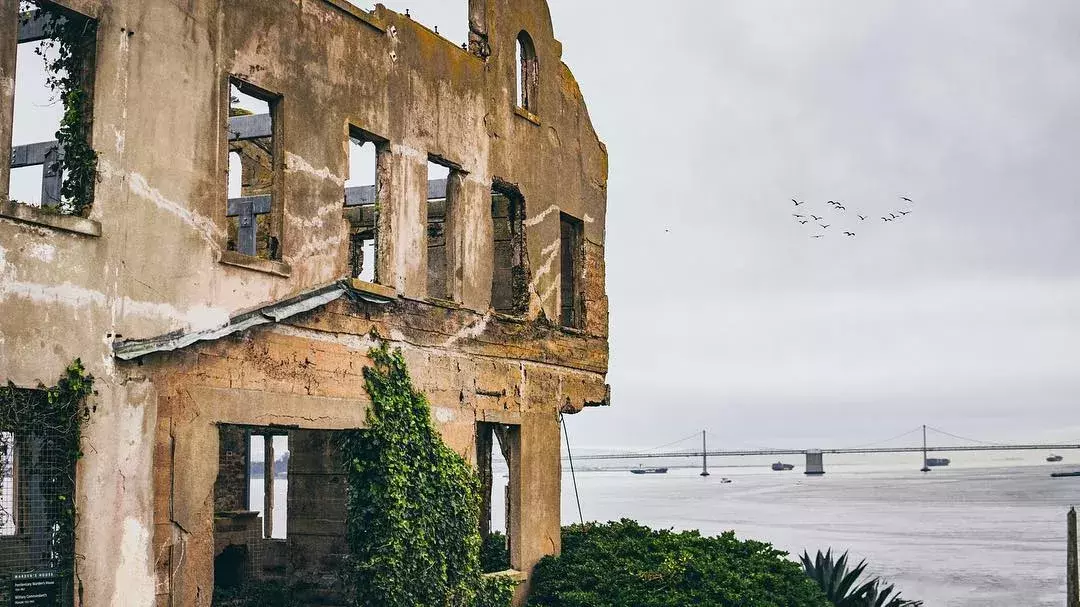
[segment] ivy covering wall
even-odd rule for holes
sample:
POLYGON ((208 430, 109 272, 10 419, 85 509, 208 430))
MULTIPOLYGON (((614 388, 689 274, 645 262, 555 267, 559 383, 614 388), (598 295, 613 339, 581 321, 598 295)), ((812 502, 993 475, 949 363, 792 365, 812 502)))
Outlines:
POLYGON ((375 365, 364 369, 365 385, 372 402, 367 415, 368 429, 345 433, 341 445, 348 489, 347 507, 349 556, 345 577, 352 604, 358 607, 496 607, 509 605, 515 584, 507 578, 485 576, 481 573, 479 519, 481 498, 479 477, 464 458, 445 445, 431 420, 430 406, 425 396, 414 388, 403 354, 382 343, 368 353, 375 365))

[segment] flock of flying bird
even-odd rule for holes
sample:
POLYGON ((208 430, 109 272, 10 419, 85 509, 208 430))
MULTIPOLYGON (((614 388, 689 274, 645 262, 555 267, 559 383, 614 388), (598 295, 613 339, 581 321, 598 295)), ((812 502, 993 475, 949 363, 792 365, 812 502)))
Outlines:
MULTIPOLYGON (((799 208, 806 204, 806 201, 802 201, 792 198, 796 211, 804 211, 791 213, 799 224, 806 225, 813 224, 823 230, 829 229, 833 224, 826 222, 824 215, 819 216, 799 208)), ((912 213, 913 200, 905 195, 899 198, 908 205, 909 209, 890 212, 880 217, 883 222, 892 222, 912 213)), ((830 206, 834 212, 846 212, 847 208, 842 202, 830 200, 825 203, 830 206)), ((854 213, 860 222, 868 220, 870 216, 859 213, 854 213)), ((856 237, 856 232, 846 229, 842 234, 850 238, 856 237)), ((815 233, 810 236, 814 239, 825 238, 826 233, 815 233)))

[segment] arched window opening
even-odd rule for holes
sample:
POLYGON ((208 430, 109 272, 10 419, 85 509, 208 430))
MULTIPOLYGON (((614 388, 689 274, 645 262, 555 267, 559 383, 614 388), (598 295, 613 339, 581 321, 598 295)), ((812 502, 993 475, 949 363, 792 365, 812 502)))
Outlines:
POLYGON ((517 39, 517 64, 519 68, 517 72, 517 100, 518 106, 532 113, 537 113, 536 107, 538 84, 538 63, 534 46, 530 36, 527 32, 521 31, 517 39))

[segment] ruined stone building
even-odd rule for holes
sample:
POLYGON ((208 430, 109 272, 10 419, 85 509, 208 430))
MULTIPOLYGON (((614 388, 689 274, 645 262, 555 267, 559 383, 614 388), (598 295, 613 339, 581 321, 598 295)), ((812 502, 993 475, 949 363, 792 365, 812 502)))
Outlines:
MULTIPOLYGON (((446 0, 468 4, 469 42, 458 46, 407 16, 379 6, 368 12, 344 0, 44 0, 35 8, 15 0, 0 0, 0 157, 12 157, 11 168, 0 163, 0 380, 27 390, 53 384, 76 358, 97 378, 76 472, 78 584, 83 605, 211 605, 216 579, 311 579, 331 593, 343 546, 344 492, 334 452, 334 432, 364 427, 367 401, 362 374, 375 333, 402 349, 446 442, 490 477, 493 448, 507 457, 508 489, 486 502, 506 510, 511 564, 522 573, 560 548, 560 415, 607 403, 608 325, 604 262, 607 156, 556 38, 545 0, 446 0), (83 139, 17 141, 20 86, 15 67, 62 22, 76 36, 83 139), (31 168, 42 199, 13 203, 8 192, 31 168), (85 160, 82 143, 96 151, 96 174, 85 192, 71 186, 85 160)), ((35 442, 14 434, 0 499, 12 516, 0 523, 0 603, 13 575, 48 569, 31 517, 45 497, 35 474, 35 442)))

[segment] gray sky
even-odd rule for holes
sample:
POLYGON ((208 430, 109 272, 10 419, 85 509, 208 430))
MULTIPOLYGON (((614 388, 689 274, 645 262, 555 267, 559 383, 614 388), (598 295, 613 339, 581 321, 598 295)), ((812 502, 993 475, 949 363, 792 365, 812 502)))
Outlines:
MULTIPOLYGON (((731 446, 846 446, 888 437, 925 423, 984 440, 1080 439, 1080 426, 1069 418, 1080 390, 1080 179, 1072 166, 1080 136, 1080 4, 1072 0, 829 1, 771 0, 648 2, 633 0, 550 0, 555 30, 611 157, 607 252, 612 340, 613 408, 587 411, 568 420, 574 442, 582 446, 654 446, 705 427, 731 446), (792 196, 832 225, 826 231, 794 223, 792 196), (900 195, 914 198, 913 214, 886 225, 878 217, 905 207, 900 195), (828 199, 843 201, 847 214, 828 212, 828 199)), ((467 32, 466 0, 386 1, 460 44, 467 32)))

